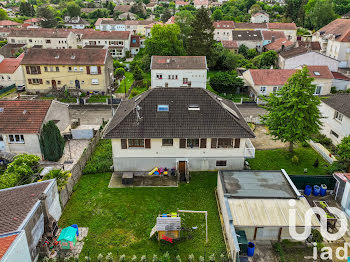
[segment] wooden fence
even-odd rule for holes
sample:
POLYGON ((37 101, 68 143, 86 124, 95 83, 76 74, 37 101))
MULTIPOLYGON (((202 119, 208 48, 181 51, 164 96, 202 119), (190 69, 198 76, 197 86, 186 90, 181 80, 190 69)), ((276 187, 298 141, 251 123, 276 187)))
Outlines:
POLYGON ((73 175, 68 179, 67 183, 60 193, 60 201, 62 208, 64 208, 72 194, 74 186, 79 180, 82 175, 82 172, 87 162, 90 158, 96 147, 102 135, 102 131, 98 130, 96 134, 85 149, 79 159, 74 165, 70 171, 73 175))

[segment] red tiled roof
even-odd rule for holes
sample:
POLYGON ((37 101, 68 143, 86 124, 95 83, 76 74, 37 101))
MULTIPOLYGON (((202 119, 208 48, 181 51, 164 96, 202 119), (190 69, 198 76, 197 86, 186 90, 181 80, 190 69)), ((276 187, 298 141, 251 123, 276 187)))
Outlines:
POLYGON ((275 40, 281 38, 285 38, 285 36, 284 32, 280 31, 272 31, 268 30, 264 30, 262 31, 263 39, 266 40, 272 40, 273 35, 275 38, 275 40))
POLYGON ((50 49, 32 48, 27 50, 21 63, 21 64, 26 65, 104 65, 107 57, 108 53, 107 49, 50 49))
POLYGON ((26 134, 39 133, 39 131, 45 118, 46 114, 50 107, 52 101, 42 101, 38 100, 22 101, 10 101, 2 100, 0 103, 0 108, 3 108, 2 112, 0 112, 0 133, 5 134, 26 134))
POLYGON ((179 1, 179 0, 174 2, 176 3, 174 4, 179 5, 189 5, 190 3, 191 2, 179 1))
POLYGON ((130 11, 132 7, 131 5, 116 5, 114 9, 114 11, 119 11, 117 12, 125 13, 130 11))
MULTIPOLYGON (((265 85, 270 86, 274 85, 279 86, 284 85, 287 81, 297 70, 295 69, 251 69, 249 70, 255 85, 265 85)), ((310 72, 310 76, 314 78, 329 79, 333 79, 333 77, 328 67, 329 66, 307 66, 310 72), (319 72, 320 75, 315 75, 315 72, 319 72)))
POLYGON ((238 45, 237 41, 231 40, 222 40, 221 42, 224 48, 231 49, 238 49, 238 45))
POLYGON ((269 44, 265 45, 264 47, 268 50, 280 51, 282 48, 283 45, 285 48, 290 47, 294 45, 294 43, 290 41, 285 38, 280 38, 274 41, 269 44))
POLYGON ((302 46, 311 50, 313 50, 320 51, 321 49, 320 43, 317 41, 307 42, 309 41, 298 41, 298 45, 301 46, 302 46))
POLYGON ((334 40, 341 42, 350 42, 350 19, 336 19, 327 25, 317 31, 318 32, 323 36, 323 35, 327 35, 331 34, 335 36, 337 36, 334 40))
POLYGON ((264 15, 268 17, 270 16, 266 13, 264 12, 258 12, 254 14, 253 17, 260 15, 264 15))
POLYGON ((267 26, 270 29, 279 29, 284 30, 282 29, 291 30, 297 30, 296 24, 294 23, 268 23, 267 26))
POLYGON ((32 19, 28 19, 23 22, 25 23, 36 23, 41 21, 41 18, 30 18, 32 19))
POLYGON ((117 40, 126 40, 129 38, 130 32, 128 31, 100 31, 90 30, 86 32, 85 32, 82 38, 83 39, 98 39, 117 40))
POLYGON ((1 20, 0 22, 0 26, 17 26, 22 24, 15 22, 8 20, 1 20))
POLYGON ((140 47, 140 36, 136 35, 132 35, 131 38, 130 48, 131 47, 140 47), (136 40, 135 44, 134 42, 133 44, 133 40, 136 40))
POLYGON ((16 239, 17 235, 18 234, 15 234, 7 236, 3 237, 0 237, 0 261, 4 255, 5 255, 7 251, 10 247, 15 239, 16 239))
POLYGON ((5 58, 0 64, 0 74, 13 74, 17 69, 19 67, 22 60, 24 56, 24 53, 22 53, 19 57, 15 58, 5 58))
POLYGON ((158 69, 179 69, 177 70, 186 69, 207 69, 206 58, 205 56, 152 56, 151 59, 151 70, 158 69))
POLYGON ((45 28, 35 28, 31 29, 23 28, 17 29, 17 28, 10 31, 9 37, 31 37, 35 38, 36 37, 41 38, 39 37, 50 38, 64 38, 68 37, 71 32, 71 30, 65 29, 45 28))
POLYGON ((234 29, 235 27, 235 25, 233 21, 217 21, 213 22, 213 25, 215 29, 234 29))
POLYGON ((193 2, 195 6, 198 5, 208 5, 209 3, 209 1, 207 0, 194 0, 193 2))
POLYGON ((334 79, 338 79, 343 80, 350 81, 350 78, 347 76, 339 72, 332 72, 333 77, 334 79))

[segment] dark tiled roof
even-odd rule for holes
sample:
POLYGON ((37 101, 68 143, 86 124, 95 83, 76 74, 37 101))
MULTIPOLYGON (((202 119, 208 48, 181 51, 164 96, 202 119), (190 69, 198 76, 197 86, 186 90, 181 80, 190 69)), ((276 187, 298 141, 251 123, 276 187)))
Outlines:
POLYGON ((116 7, 115 5, 114 12, 118 11, 116 12, 126 13, 124 12, 129 12, 131 10, 132 6, 130 5, 117 5, 116 7))
POLYGON ((107 49, 42 49, 32 48, 27 50, 21 64, 26 65, 81 65, 104 65, 107 57, 108 53, 107 49))
POLYGON ((126 40, 129 38, 130 32, 128 31, 100 31, 90 30, 86 32, 83 35, 82 39, 98 39, 117 40, 126 40))
POLYGON ((320 43, 317 41, 310 42, 306 41, 298 41, 298 45, 301 46, 302 46, 309 49, 310 50, 320 51, 321 49, 320 43))
POLYGON ((255 136, 245 121, 238 109, 233 102, 228 100, 219 98, 208 90, 200 88, 154 88, 130 100, 123 101, 118 108, 105 133, 105 138, 189 138, 200 137, 204 138, 217 137, 251 138, 255 136), (157 105, 169 105, 169 112, 157 112, 157 105), (188 110, 189 105, 199 105, 200 110, 194 111, 188 110), (137 121, 136 109, 137 105, 141 108, 139 112, 141 120, 137 121))
POLYGON ((306 48, 302 46, 299 47, 295 48, 293 48, 288 50, 282 51, 279 55, 283 57, 284 58, 289 58, 297 56, 308 52, 309 50, 306 48))
POLYGON ((258 41, 262 40, 262 34, 260 30, 233 30, 232 33, 232 40, 241 41, 258 41))
POLYGON ((45 118, 46 114, 50 107, 52 101, 33 100, 19 101, 12 101, 0 100, 0 108, 3 108, 2 112, 0 112, 0 133, 5 134, 20 134, 39 133, 39 131, 45 118))
POLYGON ((265 29, 267 28, 267 24, 265 23, 235 23, 235 28, 240 29, 265 29))
POLYGON ((338 94, 332 95, 324 99, 322 99, 322 103, 323 102, 331 107, 337 111, 343 114, 349 118, 350 118, 350 102, 349 104, 350 98, 350 94, 348 93, 342 93, 338 94))
POLYGON ((205 56, 152 56, 151 61, 151 70, 158 69, 207 69, 206 58, 205 56))
POLYGON ((46 181, 44 182, 34 183, 23 186, 15 187, 7 189, 0 190, 0 205, 1 209, 0 216, 0 234, 1 234, 18 230, 18 229, 29 213, 35 204, 36 204, 41 193, 43 193, 48 186, 52 181, 46 181))

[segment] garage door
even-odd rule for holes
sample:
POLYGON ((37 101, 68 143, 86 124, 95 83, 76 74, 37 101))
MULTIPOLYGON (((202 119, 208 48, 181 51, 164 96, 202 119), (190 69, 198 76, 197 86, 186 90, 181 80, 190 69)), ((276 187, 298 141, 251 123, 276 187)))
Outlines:
POLYGON ((274 228, 276 227, 271 228, 267 227, 262 227, 264 228, 257 228, 256 236, 256 240, 278 240, 278 239, 280 228, 274 228))

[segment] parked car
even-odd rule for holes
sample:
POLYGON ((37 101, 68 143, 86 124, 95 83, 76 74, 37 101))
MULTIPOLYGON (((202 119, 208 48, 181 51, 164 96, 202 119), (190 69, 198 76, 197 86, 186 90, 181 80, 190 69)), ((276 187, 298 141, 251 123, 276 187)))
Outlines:
POLYGON ((16 88, 18 93, 19 92, 25 91, 25 84, 20 84, 22 85, 18 85, 16 88))

